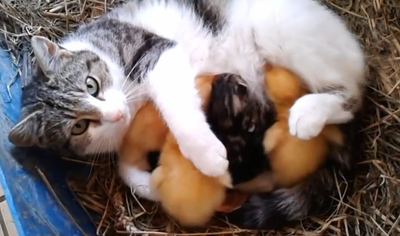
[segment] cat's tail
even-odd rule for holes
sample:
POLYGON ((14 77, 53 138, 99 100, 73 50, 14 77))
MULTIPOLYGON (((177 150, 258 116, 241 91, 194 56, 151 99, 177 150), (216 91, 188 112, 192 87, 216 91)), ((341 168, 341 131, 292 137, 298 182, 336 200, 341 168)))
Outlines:
POLYGON ((315 215, 327 213, 332 207, 335 202, 332 196, 338 192, 335 180, 336 175, 340 181, 340 177, 334 173, 343 173, 345 176, 350 174, 354 163, 353 150, 349 145, 345 147, 335 147, 332 153, 330 153, 328 161, 325 165, 303 182, 290 188, 276 190, 272 192, 252 195, 241 207, 228 215, 230 221, 244 228, 259 229, 274 229, 282 227, 289 222, 299 220, 311 215, 315 215))

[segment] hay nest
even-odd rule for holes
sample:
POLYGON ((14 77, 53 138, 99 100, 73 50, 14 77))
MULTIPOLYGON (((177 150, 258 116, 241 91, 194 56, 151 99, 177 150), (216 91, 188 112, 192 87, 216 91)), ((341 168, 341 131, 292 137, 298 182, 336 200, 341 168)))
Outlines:
MULTIPOLYGON (((400 6, 398 0, 322 0, 325 4, 344 18, 351 29, 359 38, 367 55, 368 67, 368 76, 370 83, 367 95, 367 113, 363 118, 363 127, 360 131, 365 138, 361 152, 362 158, 358 164, 360 170, 353 182, 346 183, 354 192, 341 192, 336 212, 326 219, 311 218, 299 223, 296 228, 289 228, 281 232, 263 232, 267 234, 317 235, 400 235, 400 153, 400 87, 400 6)), ((114 172, 110 172, 110 163, 98 163, 94 168, 93 175, 86 184, 80 185, 72 179, 68 181, 77 198, 93 218, 99 233, 116 230, 122 232, 133 229, 161 235, 166 232, 187 233, 166 216, 160 212, 156 205, 140 202, 132 197, 130 193, 121 183, 114 172), (93 193, 89 199, 88 193, 93 193)), ((17 64, 26 63, 20 57, 31 35, 43 35, 53 39, 57 39, 77 26, 79 22, 93 19, 107 11, 112 5, 122 1, 114 0, 1 0, 0 5, 0 37, 4 38, 17 64)), ((256 233, 252 231, 242 230, 226 222, 221 216, 212 227, 202 231, 204 235, 210 234, 256 233)))

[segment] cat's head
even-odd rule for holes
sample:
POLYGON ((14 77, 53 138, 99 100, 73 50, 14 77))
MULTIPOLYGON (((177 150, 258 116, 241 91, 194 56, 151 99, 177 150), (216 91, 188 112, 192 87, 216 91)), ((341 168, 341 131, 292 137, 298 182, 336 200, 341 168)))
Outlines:
POLYGON ((259 174, 267 168, 267 159, 262 145, 265 132, 276 121, 276 116, 274 108, 270 100, 265 95, 265 104, 262 105, 256 97, 252 96, 245 81, 241 76, 233 74, 222 74, 217 76, 213 83, 210 101, 207 111, 207 117, 211 128, 216 135, 226 147, 229 164, 229 170, 233 179, 234 184, 250 180, 259 174))
POLYGON ((130 122, 131 116, 126 97, 121 89, 122 85, 114 79, 106 63, 95 53, 88 51, 79 51, 75 52, 69 51, 42 37, 34 37, 31 42, 36 58, 37 69, 30 84, 24 87, 22 101, 21 118, 9 133, 9 139, 15 146, 36 146, 61 150, 80 155, 92 154, 113 151, 117 149, 130 122))
POLYGON ((261 105, 257 98, 250 96, 247 85, 241 76, 233 74, 220 74, 215 80, 212 87, 211 100, 208 109, 208 117, 211 124, 222 133, 226 134, 231 133, 252 133, 255 131, 265 132, 265 125, 270 125, 274 120, 274 110, 270 100, 265 95, 266 106, 261 105))

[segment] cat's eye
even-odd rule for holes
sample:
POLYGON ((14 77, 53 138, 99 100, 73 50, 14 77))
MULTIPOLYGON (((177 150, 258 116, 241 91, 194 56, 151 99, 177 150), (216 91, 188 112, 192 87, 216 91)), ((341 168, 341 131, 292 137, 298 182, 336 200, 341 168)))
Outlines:
POLYGON ((86 83, 87 91, 91 96, 96 97, 98 96, 100 91, 100 87, 98 81, 92 77, 88 76, 86 79, 86 83))
POLYGON ((84 120, 79 120, 74 126, 71 131, 71 134, 74 135, 80 135, 86 132, 89 126, 90 121, 86 119, 82 119, 84 120))

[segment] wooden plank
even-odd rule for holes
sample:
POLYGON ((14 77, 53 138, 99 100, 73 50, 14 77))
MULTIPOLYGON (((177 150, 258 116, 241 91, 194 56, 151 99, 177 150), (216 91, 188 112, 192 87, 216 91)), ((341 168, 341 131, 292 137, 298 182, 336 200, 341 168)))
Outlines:
POLYGON ((18 236, 18 234, 15 226, 14 221, 12 217, 6 201, 4 201, 0 203, 0 212, 2 217, 1 217, 0 221, 2 221, 4 222, 0 222, 1 227, 3 230, 3 235, 6 236, 18 236), (4 228, 5 225, 5 230, 4 228))

